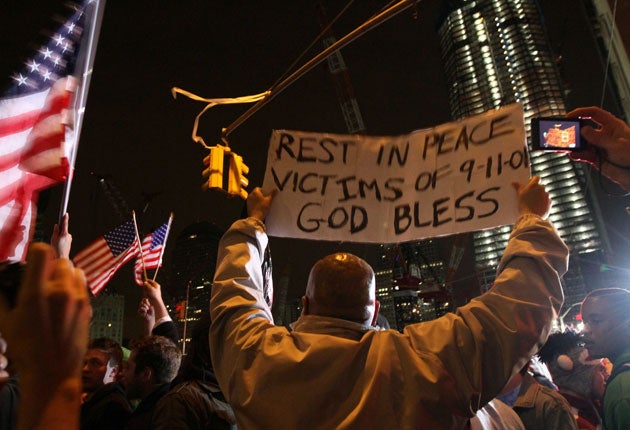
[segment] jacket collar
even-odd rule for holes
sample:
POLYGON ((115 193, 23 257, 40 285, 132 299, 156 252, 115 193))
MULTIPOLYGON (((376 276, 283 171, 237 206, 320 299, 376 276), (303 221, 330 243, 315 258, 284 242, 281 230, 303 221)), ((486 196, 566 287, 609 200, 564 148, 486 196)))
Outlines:
POLYGON ((368 324, 361 324, 346 320, 336 318, 313 315, 301 315, 297 321, 290 325, 294 332, 300 332, 331 335, 356 340, 361 339, 366 332, 374 330, 374 327, 368 324))

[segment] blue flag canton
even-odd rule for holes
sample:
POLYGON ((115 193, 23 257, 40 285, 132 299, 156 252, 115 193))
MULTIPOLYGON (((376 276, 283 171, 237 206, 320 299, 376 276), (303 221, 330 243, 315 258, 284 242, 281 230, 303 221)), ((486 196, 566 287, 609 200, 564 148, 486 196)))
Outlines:
POLYGON ((5 91, 4 96, 11 97, 16 97, 38 92, 47 89, 59 79, 73 72, 77 57, 78 47, 83 32, 85 21, 84 7, 95 0, 87 0, 81 5, 73 4, 66 21, 57 29, 55 33, 49 36, 49 41, 43 46, 25 63, 25 67, 19 72, 12 76, 13 85, 5 91))
POLYGON ((151 250, 163 244, 164 244, 167 231, 168 227, 168 223, 165 223, 157 229, 152 233, 152 240, 150 246, 151 250))
POLYGON ((133 244, 136 239, 135 227, 133 221, 130 220, 121 225, 103 236, 111 251, 114 256, 117 256, 124 252, 133 244))

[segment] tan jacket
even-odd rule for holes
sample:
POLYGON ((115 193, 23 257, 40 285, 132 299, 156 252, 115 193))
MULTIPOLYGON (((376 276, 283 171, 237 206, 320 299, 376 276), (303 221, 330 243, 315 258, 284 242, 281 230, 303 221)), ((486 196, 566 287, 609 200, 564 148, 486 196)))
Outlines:
POLYGON ((377 331, 348 321, 314 316, 303 316, 296 322, 294 332, 273 325, 271 311, 263 299, 261 261, 268 239, 260 224, 250 219, 236 221, 221 240, 211 302, 211 323, 210 342, 214 368, 222 390, 234 410, 239 429, 439 429, 460 428, 475 411, 498 393, 512 374, 522 367, 546 339, 552 319, 560 309, 563 299, 560 278, 567 268, 568 250, 550 224, 535 216, 525 216, 518 220, 500 264, 498 277, 492 290, 452 313, 433 321, 407 326, 402 334, 393 330, 377 331))

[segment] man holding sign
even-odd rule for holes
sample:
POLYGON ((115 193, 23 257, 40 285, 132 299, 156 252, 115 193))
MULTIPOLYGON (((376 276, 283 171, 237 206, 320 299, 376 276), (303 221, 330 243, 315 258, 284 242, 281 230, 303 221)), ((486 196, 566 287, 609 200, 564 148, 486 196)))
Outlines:
POLYGON ((271 209, 274 193, 265 196, 259 187, 251 193, 247 202, 249 218, 236 221, 221 239, 210 307, 211 317, 210 343, 215 373, 225 396, 234 409, 239 428, 319 428, 426 429, 460 428, 481 407, 499 393, 512 374, 522 367, 544 342, 563 300, 560 278, 567 270, 568 250, 549 222, 544 220, 551 204, 547 194, 535 176, 528 184, 513 184, 517 191, 519 215, 499 267, 494 289, 455 311, 434 321, 410 325, 401 333, 392 330, 378 331, 372 327, 378 313, 374 273, 366 262, 350 254, 335 254, 318 261, 311 271, 303 303, 303 312, 291 331, 274 325, 270 307, 265 301, 261 265, 268 242, 264 222, 271 209))

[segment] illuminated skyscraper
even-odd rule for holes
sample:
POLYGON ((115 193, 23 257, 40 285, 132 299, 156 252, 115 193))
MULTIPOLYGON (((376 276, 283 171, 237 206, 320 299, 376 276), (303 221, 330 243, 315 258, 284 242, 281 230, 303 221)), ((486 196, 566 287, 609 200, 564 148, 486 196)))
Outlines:
MULTIPOLYGON (((455 3, 438 30, 449 91, 449 99, 452 115, 456 119, 479 113, 519 101, 524 107, 526 127, 529 135, 529 120, 536 116, 563 116, 566 112, 561 84, 536 1, 532 0, 463 0, 455 3)), ((599 228, 604 224, 596 221, 599 217, 597 203, 590 197, 589 183, 581 167, 562 154, 531 152, 532 173, 540 176, 554 203, 550 218, 571 250, 570 272, 564 278, 567 307, 581 299, 585 293, 585 278, 604 261, 607 245, 605 233, 599 228)), ((486 289, 494 279, 494 271, 505 247, 511 226, 474 233, 475 263, 486 289)))

